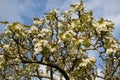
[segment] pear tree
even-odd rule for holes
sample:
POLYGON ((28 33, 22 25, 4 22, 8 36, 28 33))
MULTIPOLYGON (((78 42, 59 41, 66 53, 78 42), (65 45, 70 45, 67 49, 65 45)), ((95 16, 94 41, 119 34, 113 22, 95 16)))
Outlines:
POLYGON ((110 21, 103 18, 96 20, 93 16, 93 15, 92 11, 87 11, 85 6, 83 2, 81 1, 80 3, 74 4, 71 5, 69 10, 60 13, 58 9, 54 9, 47 13, 41 18, 34 18, 34 21, 32 25, 25 25, 21 23, 17 22, 15 22, 11 24, 6 21, 1 21, 1 23, 6 25, 7 26, 5 30, 0 35, 0 80, 41 80, 45 79, 54 80, 97 80, 95 79, 100 78, 103 80, 119 80, 120 78, 120 46, 119 42, 112 34, 112 33, 114 29, 114 24, 110 21), (98 59, 99 58, 102 60, 103 64, 101 65, 102 69, 101 74, 103 74, 104 75, 100 76, 97 70, 98 68, 96 63, 98 59), (95 57, 96 56, 90 57, 88 56, 91 51, 95 51, 98 56, 100 57, 95 57))

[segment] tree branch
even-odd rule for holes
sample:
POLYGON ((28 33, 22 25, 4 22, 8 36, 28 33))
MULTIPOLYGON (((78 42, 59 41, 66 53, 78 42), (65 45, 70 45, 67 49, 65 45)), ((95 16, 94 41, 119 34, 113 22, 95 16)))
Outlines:
POLYGON ((66 72, 57 65, 52 63, 46 63, 39 61, 34 61, 22 60, 23 63, 36 63, 44 65, 55 68, 56 69, 63 75, 66 80, 70 80, 69 77, 66 72))

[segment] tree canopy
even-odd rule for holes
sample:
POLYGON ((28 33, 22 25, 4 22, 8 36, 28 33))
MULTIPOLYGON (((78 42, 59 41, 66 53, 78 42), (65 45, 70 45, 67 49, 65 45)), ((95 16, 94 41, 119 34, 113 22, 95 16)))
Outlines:
POLYGON ((87 11, 85 6, 82 1, 80 3, 76 4, 72 4, 70 9, 64 12, 59 12, 58 8, 51 11, 47 13, 41 18, 34 18, 34 21, 32 25, 25 25, 21 23, 17 22, 15 22, 11 24, 6 21, 1 23, 6 25, 7 27, 2 33, 0 36, 0 80, 30 80, 37 79, 41 80, 45 78, 52 80, 94 80, 98 78, 100 78, 106 80, 116 80, 120 79, 120 45, 118 40, 113 37, 112 32, 114 28, 114 24, 110 21, 103 18, 96 20, 93 16, 93 15, 92 11, 87 11), (100 65, 102 68, 101 74, 102 72, 103 76, 100 76, 97 71, 98 67, 97 63, 96 62, 98 58, 101 58, 101 59, 103 63, 104 64, 100 65), (88 56, 91 51, 96 51, 96 53, 100 56, 97 58, 95 57, 88 57, 88 56))

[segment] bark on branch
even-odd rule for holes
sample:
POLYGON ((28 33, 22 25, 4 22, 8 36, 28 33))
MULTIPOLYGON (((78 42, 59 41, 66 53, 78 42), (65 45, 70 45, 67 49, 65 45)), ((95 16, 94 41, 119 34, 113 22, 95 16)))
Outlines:
POLYGON ((52 63, 46 63, 39 61, 34 61, 22 60, 23 63, 36 63, 48 66, 56 69, 63 75, 66 80, 70 80, 69 77, 66 72, 57 65, 52 63))

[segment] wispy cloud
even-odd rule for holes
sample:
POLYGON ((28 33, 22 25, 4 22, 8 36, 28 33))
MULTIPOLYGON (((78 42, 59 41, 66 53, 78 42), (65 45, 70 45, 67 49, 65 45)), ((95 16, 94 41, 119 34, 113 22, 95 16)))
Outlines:
POLYGON ((0 0, 0 20, 6 20, 10 22, 18 21, 24 23, 32 23, 30 22, 33 17, 40 17, 42 13, 43 12, 46 5, 45 6, 46 2, 42 0, 33 0, 35 1, 31 0, 0 0), (24 21, 27 20, 29 21, 24 21))
POLYGON ((21 18, 19 14, 19 9, 18 8, 19 2, 18 4, 17 0, 11 0, 13 1, 9 0, 1 0, 0 3, 0 20, 7 20, 11 22, 16 21, 21 21, 21 18))
MULTIPOLYGON (((98 76, 104 77, 104 74, 101 72, 104 70, 98 69, 97 68, 97 72, 98 76)), ((96 80, 104 80, 104 79, 97 77, 96 80)))
MULTIPOLYGON (((45 6, 46 2, 42 0, 33 0, 35 1, 31 0, 0 0, 0 21, 4 21, 6 20, 10 22, 11 23, 17 21, 18 21, 25 24, 31 24, 33 20, 33 17, 40 17, 43 13, 45 6)), ((0 26, 0 31, 1 33, 4 29, 4 25, 1 25, 0 23, 1 28, 0 26)))
MULTIPOLYGON (((25 20, 25 18, 28 18, 29 19, 35 16, 38 17, 39 17, 45 12, 51 10, 55 8, 59 8, 62 11, 67 10, 69 8, 70 4, 76 3, 80 1, 78 0, 63 0, 65 1, 57 0, 58 1, 54 0, 26 0, 0 0, 0 20, 7 20, 11 22, 17 21, 21 21, 21 22, 25 20)), ((94 12, 94 16, 97 18, 104 17, 111 20, 116 24, 118 25, 120 20, 120 10, 119 6, 120 0, 113 0, 115 1, 111 0, 82 0, 84 1, 86 5, 88 10, 93 10, 94 12)))
POLYGON ((73 4, 79 2, 79 0, 65 0, 63 1, 59 0, 55 1, 57 0, 48 0, 46 7, 46 11, 48 11, 55 8, 59 8, 60 11, 64 11, 70 8, 70 4, 73 4))
POLYGON ((98 18, 103 17, 107 19, 111 20, 117 25, 119 25, 120 23, 120 15, 119 17, 120 13, 120 9, 119 6, 120 0, 113 0, 115 1, 111 0, 94 0, 86 1, 88 0, 84 1, 86 2, 87 7, 89 10, 93 10, 94 14, 95 17, 98 18))

